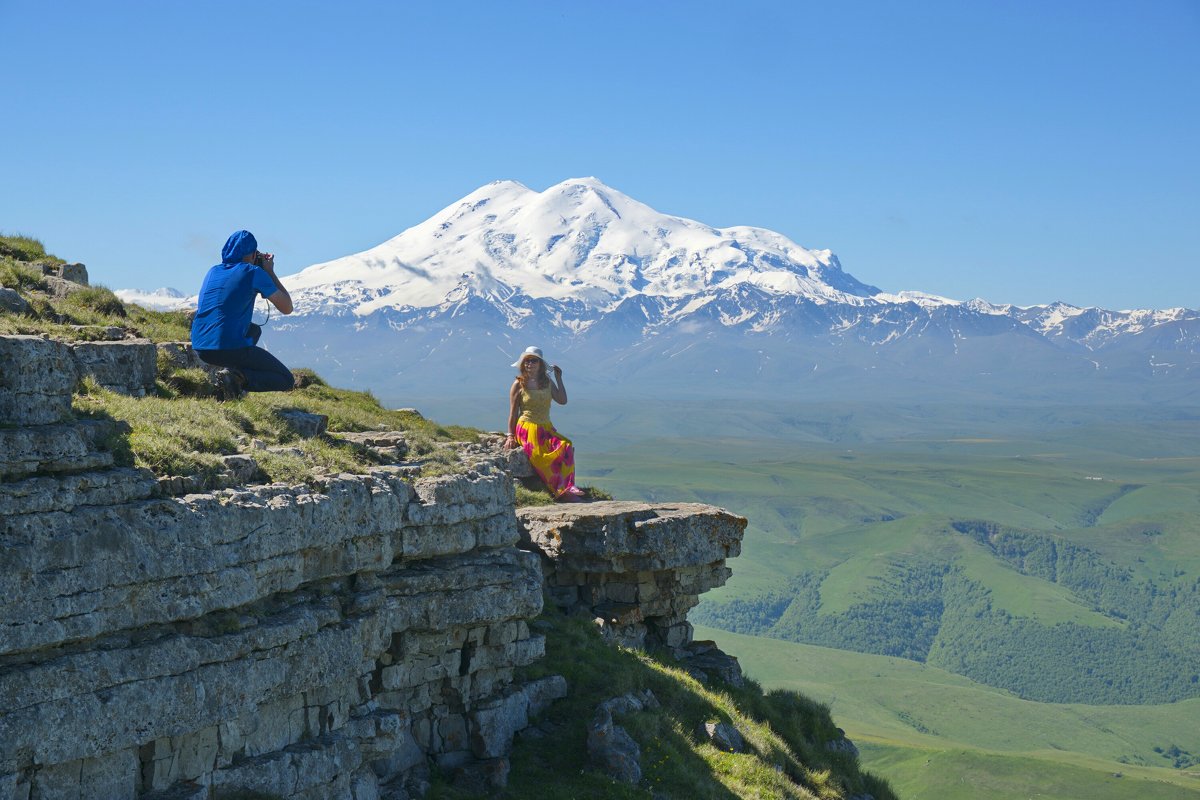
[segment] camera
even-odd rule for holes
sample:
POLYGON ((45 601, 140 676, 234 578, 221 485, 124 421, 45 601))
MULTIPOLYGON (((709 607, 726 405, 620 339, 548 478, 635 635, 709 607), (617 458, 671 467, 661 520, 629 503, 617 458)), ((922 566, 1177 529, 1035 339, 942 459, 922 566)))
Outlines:
POLYGON ((265 255, 261 252, 256 252, 253 258, 253 264, 258 267, 263 267, 265 262, 265 255))

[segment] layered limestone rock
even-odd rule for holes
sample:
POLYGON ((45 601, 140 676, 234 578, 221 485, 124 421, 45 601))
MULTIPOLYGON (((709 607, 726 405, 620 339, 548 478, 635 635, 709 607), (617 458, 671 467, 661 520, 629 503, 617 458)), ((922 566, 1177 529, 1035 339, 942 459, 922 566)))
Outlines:
POLYGON ((78 369, 69 349, 62 344, 35 336, 0 336, 0 425, 11 427, 27 425, 43 425, 60 421, 70 416, 72 390, 78 380, 78 369))
MULTIPOLYGON (((686 616, 702 592, 725 583, 727 559, 737 555, 746 520, 712 506, 607 502, 514 511, 513 475, 529 474, 527 461, 491 440, 462 450, 473 465, 463 474, 420 480, 411 463, 376 469, 367 475, 334 475, 309 486, 257 485, 175 496, 149 471, 115 467, 103 443, 122 432, 116 424, 70 419, 70 393, 86 369, 68 346, 36 337, 0 337, 0 799, 137 798, 168 800, 260 796, 294 799, 387 800, 423 794, 430 765, 458 771, 459 784, 484 790, 504 783, 513 736, 568 687, 559 676, 521 683, 516 671, 544 655, 544 640, 527 623, 540 612, 544 593, 565 609, 591 614, 612 640, 632 646, 665 646, 697 667, 736 681, 736 662, 707 643, 694 642, 686 616)), ((133 343, 108 382, 134 394, 153 386, 141 343, 133 343)), ((408 448, 402 433, 374 432, 346 437, 400 459, 408 448)), ((171 360, 194 358, 187 346, 165 345, 160 350, 171 360)))
POLYGON ((542 583, 537 556, 514 547, 518 537, 510 476, 484 459, 464 475, 410 481, 402 468, 331 477, 314 486, 260 486, 164 498, 154 476, 143 470, 114 469, 94 425, 67 420, 74 362, 65 346, 33 337, 0 337, 0 366, 21 365, 0 373, 0 766, 0 798, 215 798, 257 792, 283 798, 398 798, 422 792, 430 763, 503 779, 513 735, 567 687, 560 677, 519 684, 513 671, 542 657, 545 642, 526 623, 542 609, 542 583))
POLYGON ((153 392, 157 373, 157 345, 141 338, 115 341, 94 341, 74 343, 70 345, 81 375, 90 375, 104 388, 124 394, 141 397, 153 392))
MULTIPOLYGON (((20 419, 20 415, 29 414, 61 418, 69 408, 70 392, 53 394, 55 402, 37 388, 44 384, 73 384, 85 376, 91 376, 100 385, 113 391, 140 397, 154 391, 157 368, 157 352, 155 343, 145 339, 133 338, 121 327, 78 325, 73 327, 84 341, 63 344, 35 337, 6 336, 7 342, 0 341, 0 419, 22 424, 41 424, 51 419, 20 419), (27 353, 32 357, 16 363, 10 358, 14 352, 27 353), (18 384, 17 391, 8 392, 9 402, 5 401, 5 384, 18 384), (40 351, 34 351, 28 340, 43 341, 40 351), (57 407, 66 397, 66 409, 57 407)), ((40 268, 51 294, 61 298, 87 287, 89 278, 83 264, 40 264, 40 268)), ((15 300, 0 306, 18 313, 28 310, 28 303, 14 293, 15 300)))
MULTIPOLYGON (((715 669, 719 667, 711 643, 694 643, 687 612, 697 604, 699 594, 724 584, 730 573, 725 561, 738 555, 747 520, 719 508, 701 504, 650 504, 635 502, 610 501, 519 509, 522 545, 541 554, 548 597, 566 612, 591 614, 608 639, 629 647, 659 646, 667 648, 683 659, 705 653, 715 669)), ((738 680, 731 673, 724 678, 738 680)))

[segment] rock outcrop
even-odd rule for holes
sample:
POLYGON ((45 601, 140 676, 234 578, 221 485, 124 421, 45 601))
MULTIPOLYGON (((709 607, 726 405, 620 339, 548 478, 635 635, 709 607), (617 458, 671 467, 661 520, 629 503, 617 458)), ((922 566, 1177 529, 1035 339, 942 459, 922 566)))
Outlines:
MULTIPOLYGON (((424 794, 431 765, 454 772, 456 785, 478 792, 504 785, 513 737, 569 687, 559 675, 521 683, 516 670, 543 657, 545 640, 529 626, 546 596, 568 611, 588 614, 617 644, 664 647, 728 680, 740 680, 735 660, 693 639, 686 615, 702 592, 725 583, 725 560, 738 554, 746 520, 710 506, 608 502, 514 510, 513 477, 529 465, 493 442, 469 447, 466 474, 420 479, 409 464, 378 468, 368 474, 329 476, 309 486, 259 485, 191 493, 144 470, 115 467, 104 442, 122 431, 116 423, 72 420, 70 395, 82 374, 99 374, 66 345, 36 337, 0 337, 0 799, 136 798, 200 800, 261 794, 290 800, 404 798, 424 794)), ((110 385, 148 392, 146 349, 136 342, 137 356, 112 369, 110 385)), ((400 459, 408 448, 402 433, 374 432, 350 438, 400 459)), ((609 708, 593 739, 621 739, 609 708)), ((165 345, 163 355, 182 364, 194 357, 186 347, 165 345)), ((635 781, 636 755, 625 754, 626 778, 635 781)))
POLYGON ((590 614, 610 640, 629 647, 662 646, 684 657, 692 643, 692 626, 686 621, 687 612, 697 604, 699 594, 724 584, 730 574, 725 560, 738 555, 747 520, 719 508, 701 504, 650 504, 635 502, 609 501, 519 509, 522 546, 540 553, 549 598, 566 612, 590 614))
POLYGON ((395 469, 332 477, 317 487, 263 486, 174 497, 160 497, 157 479, 146 471, 113 468, 110 455, 96 449, 95 424, 65 420, 76 373, 67 347, 35 337, 0 337, 0 470, 0 768, 0 798, 220 797, 251 790, 285 798, 374 798, 421 793, 429 764, 502 778, 513 736, 537 710, 567 689, 560 677, 516 684, 513 670, 542 657, 545 641, 526 624, 542 607, 542 585, 537 556, 518 549, 511 478, 485 462, 463 475, 408 482, 395 469))

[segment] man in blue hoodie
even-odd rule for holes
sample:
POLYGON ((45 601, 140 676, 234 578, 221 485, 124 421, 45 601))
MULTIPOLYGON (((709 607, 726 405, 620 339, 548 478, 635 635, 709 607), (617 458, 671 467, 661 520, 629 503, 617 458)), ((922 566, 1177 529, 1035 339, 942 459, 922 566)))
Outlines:
POLYGON ((225 368, 219 372, 220 394, 224 399, 236 398, 246 391, 290 391, 294 385, 293 375, 286 366, 257 343, 262 331, 260 326, 250 323, 256 296, 261 294, 284 315, 293 312, 292 298, 275 274, 272 254, 258 252, 256 238, 249 231, 241 230, 231 235, 222 249, 222 262, 209 270, 203 282, 191 331, 192 347, 204 362, 225 368))

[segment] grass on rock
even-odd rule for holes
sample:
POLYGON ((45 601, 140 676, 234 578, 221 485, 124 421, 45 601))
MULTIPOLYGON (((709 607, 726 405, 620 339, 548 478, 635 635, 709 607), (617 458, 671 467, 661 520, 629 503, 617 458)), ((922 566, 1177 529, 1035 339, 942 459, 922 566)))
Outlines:
MULTIPOLYGON (((556 502, 553 496, 537 477, 520 480, 516 486, 516 500, 515 504, 517 508, 550 505, 556 502)), ((612 500, 613 496, 609 493, 596 487, 580 486, 580 490, 584 492, 584 498, 589 501, 612 500)))
POLYGON ((129 425, 128 442, 112 446, 120 464, 147 468, 161 476, 199 476, 209 486, 223 468, 221 456, 241 452, 252 455, 269 480, 292 483, 308 482, 320 473, 363 472, 382 462, 371 450, 332 436, 301 438, 292 430, 279 412, 295 410, 328 416, 330 433, 376 430, 403 430, 408 436, 411 456, 427 461, 426 475, 460 471, 457 455, 442 443, 453 441, 477 441, 478 431, 458 426, 442 427, 410 412, 384 409, 370 393, 336 389, 311 376, 306 386, 289 393, 255 393, 236 401, 220 402, 209 396, 188 396, 177 391, 184 378, 200 381, 190 370, 170 374, 163 383, 162 395, 136 398, 106 390, 87 378, 73 405, 77 416, 114 419, 129 425))
MULTIPOLYGON (((765 694, 753 681, 740 688, 719 684, 705 686, 681 669, 670 656, 609 646, 589 619, 566 616, 552 609, 534 623, 546 637, 547 657, 522 671, 519 681, 558 673, 567 679, 569 696, 554 703, 536 722, 535 735, 522 734, 514 746, 509 784, 499 797, 545 800, 564 798, 639 798, 660 797, 718 800, 741 798, 813 798, 841 800, 866 793, 879 800, 894 800, 895 795, 883 780, 859 771, 855 757, 827 750, 825 744, 843 737, 825 707, 792 692, 776 691, 765 694), (618 783, 589 764, 586 745, 587 726, 601 701, 650 689, 662 707, 617 716, 613 723, 624 727, 640 747, 643 779, 638 787, 618 783), (699 735, 698 728, 710 721, 733 723, 748 744, 746 753, 723 753, 699 735)), ((430 797, 439 800, 463 800, 468 797, 443 779, 436 782, 430 797)))
MULTIPOLYGON (((213 486, 224 468, 222 456, 241 452, 251 455, 269 480, 293 483, 308 482, 320 474, 366 471, 384 460, 370 449, 330 436, 305 439, 293 432, 279 412, 295 410, 327 416, 329 433, 381 430, 404 431, 411 458, 422 461, 422 475, 452 474, 463 470, 459 454, 449 442, 477 442, 479 431, 459 426, 439 426, 410 411, 393 411, 383 408, 372 394, 332 388, 309 369, 295 370, 298 389, 289 393, 257 393, 233 402, 217 402, 214 383, 203 369, 180 369, 161 351, 157 363, 157 391, 154 396, 135 398, 105 390, 92 380, 85 380, 73 403, 77 416, 113 419, 127 424, 129 433, 115 435, 107 445, 120 465, 146 467, 159 476, 196 476, 206 488, 213 486)), ((0 311, 0 334, 41 335, 67 342, 106 339, 110 328, 120 328, 124 335, 160 342, 187 342, 190 338, 190 317, 186 311, 156 311, 125 303, 104 286, 78 286, 61 298, 50 293, 41 266, 66 263, 47 253, 41 242, 27 236, 0 235, 0 285, 16 290, 29 306, 25 312, 0 311)))
POLYGON ((45 335, 64 341, 85 341, 102 338, 101 328, 121 327, 134 336, 158 342, 188 340, 190 325, 187 313, 182 311, 154 311, 120 301, 112 291, 102 286, 78 287, 62 298, 48 294, 48 284, 42 272, 42 265, 60 265, 66 262, 46 252, 41 242, 28 236, 0 235, 0 286, 18 291, 30 305, 29 310, 23 313, 0 311, 0 334, 45 335))

